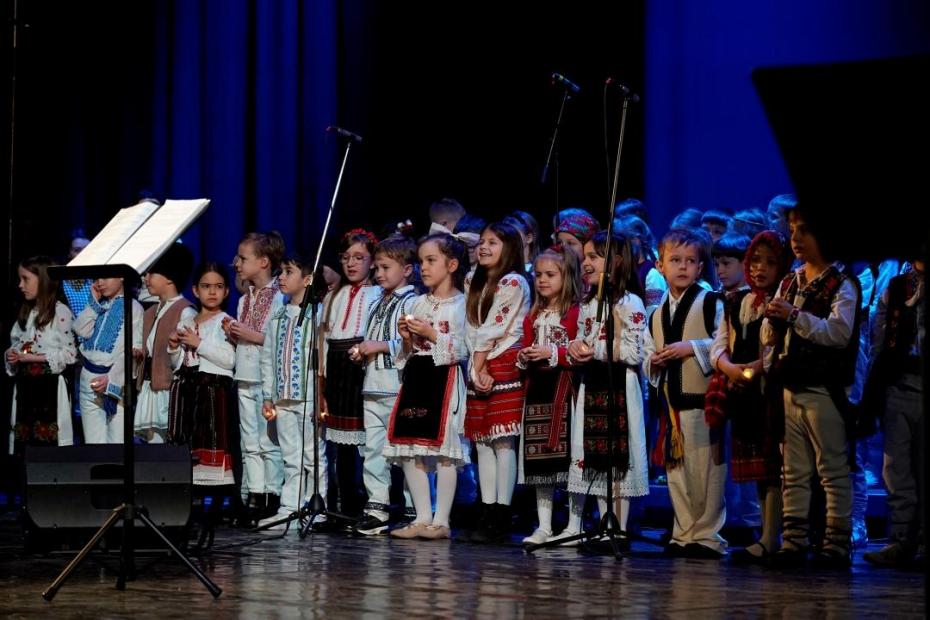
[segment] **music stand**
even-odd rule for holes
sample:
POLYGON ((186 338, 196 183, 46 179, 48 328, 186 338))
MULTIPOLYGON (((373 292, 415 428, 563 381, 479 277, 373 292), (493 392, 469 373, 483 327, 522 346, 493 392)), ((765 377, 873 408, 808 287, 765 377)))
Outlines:
MULTIPOLYGON (((113 509, 111 514, 82 549, 68 564, 42 595, 45 600, 52 601, 60 588, 72 573, 84 560, 110 528, 123 518, 123 537, 116 588, 124 591, 126 581, 135 579, 134 554, 134 542, 132 536, 133 520, 138 519, 156 534, 172 553, 185 564, 216 599, 223 591, 197 568, 167 537, 149 517, 145 508, 135 504, 135 465, 133 435, 134 425, 133 415, 134 393, 134 383, 132 375, 132 298, 124 288, 123 300, 124 308, 124 323, 123 327, 125 378, 122 392, 124 413, 123 503, 113 509)), ((125 282, 139 276, 133 268, 125 264, 71 267, 59 266, 49 268, 49 275, 57 280, 72 279, 91 279, 121 277, 125 282)))
MULTIPOLYGON (((799 208, 816 231, 825 255, 846 260, 912 259, 922 254, 925 262, 930 241, 930 214, 927 206, 930 189, 930 92, 926 78, 930 69, 930 54, 908 57, 822 65, 762 68, 753 71, 752 78, 799 198, 799 208), (892 216, 896 206, 907 221, 895 221, 892 216), (889 231, 882 228, 885 219, 900 225, 889 231)), ((930 416, 927 397, 930 386, 930 367, 927 362, 930 344, 923 342, 923 418, 930 416)), ((923 505, 923 532, 930 533, 930 514, 923 505)), ((930 597, 930 572, 925 562, 925 601, 930 597)), ((925 476, 922 503, 930 497, 930 477, 925 476)), ((930 424, 924 424, 924 446, 930 445, 930 424)), ((925 317, 930 305, 930 298, 924 297, 925 317)))

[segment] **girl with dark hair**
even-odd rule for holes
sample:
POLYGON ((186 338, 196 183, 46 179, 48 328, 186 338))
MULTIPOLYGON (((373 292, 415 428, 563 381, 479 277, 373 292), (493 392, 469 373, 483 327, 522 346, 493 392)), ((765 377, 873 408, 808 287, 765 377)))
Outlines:
MULTIPOLYGON (((607 467, 612 467, 614 484, 613 494, 617 502, 616 512, 621 530, 626 531, 631 498, 643 496, 649 493, 643 398, 639 370, 644 355, 643 340, 647 323, 640 283, 634 268, 629 240, 616 230, 608 241, 606 230, 596 234, 584 247, 583 275, 589 286, 589 292, 581 308, 578 323, 578 339, 569 345, 568 354, 574 363, 583 365, 571 434, 572 442, 568 487, 570 494, 570 514, 568 526, 557 538, 573 536, 580 532, 584 494, 596 495, 601 514, 607 510, 607 467), (603 272, 611 284, 610 302, 614 323, 613 359, 616 377, 621 378, 615 387, 616 432, 612 451, 608 450, 607 421, 609 415, 606 324, 597 320, 597 284, 603 272), (612 264, 606 262, 607 244, 611 244, 612 264)), ((629 541, 624 537, 620 544, 628 547, 629 541)))
POLYGON ((465 387, 462 365, 468 355, 465 346, 465 298, 461 291, 464 274, 468 267, 467 250, 462 242, 445 233, 437 233, 420 240, 418 251, 423 282, 429 292, 413 299, 406 314, 400 317, 397 327, 403 342, 392 357, 403 374, 403 382, 389 418, 384 457, 402 466, 416 513, 415 520, 409 525, 392 531, 391 536, 398 538, 448 539, 450 535, 449 520, 457 482, 457 467, 468 461, 467 443, 463 439, 465 411, 465 387), (432 511, 428 471, 436 471, 436 512, 432 511))
POLYGON ((374 234, 360 228, 348 231, 341 240, 339 257, 343 276, 342 283, 325 296, 321 330, 323 340, 321 373, 324 378, 323 403, 327 428, 327 440, 335 454, 338 483, 336 488, 341 501, 341 511, 350 516, 357 516, 362 508, 360 489, 360 459, 358 447, 364 445, 366 440, 362 394, 366 367, 352 360, 352 352, 364 339, 368 325, 370 305, 381 296, 380 287, 371 285, 374 252, 378 241, 374 234))
POLYGON ((197 463, 193 469, 193 484, 209 486, 232 485, 237 482, 234 472, 242 470, 239 443, 239 427, 233 378, 236 356, 235 347, 224 332, 223 325, 233 319, 222 310, 229 293, 229 283, 225 268, 217 263, 209 262, 201 265, 194 271, 192 289, 197 302, 197 311, 183 314, 175 331, 169 336, 168 353, 175 372, 171 385, 167 440, 171 444, 189 444, 197 463))
POLYGON ((10 444, 11 452, 21 455, 25 445, 72 445, 72 430, 69 395, 65 380, 61 374, 68 365, 76 362, 76 349, 72 325, 73 316, 69 308, 57 300, 58 283, 50 278, 47 269, 53 263, 48 257, 38 256, 23 261, 18 265, 19 288, 24 298, 18 317, 11 331, 11 345, 5 355, 7 373, 14 377, 14 391, 11 416, 12 440, 10 444))
POLYGON ((479 261, 473 276, 466 280, 467 302, 467 340, 470 356, 466 435, 476 443, 483 513, 478 529, 470 538, 475 542, 487 542, 500 539, 508 533, 511 518, 510 506, 517 474, 515 444, 521 432, 524 392, 519 372, 515 365, 523 332, 523 320, 529 308, 530 292, 524 273, 522 241, 518 231, 513 226, 503 223, 491 223, 482 232, 478 253, 479 261))

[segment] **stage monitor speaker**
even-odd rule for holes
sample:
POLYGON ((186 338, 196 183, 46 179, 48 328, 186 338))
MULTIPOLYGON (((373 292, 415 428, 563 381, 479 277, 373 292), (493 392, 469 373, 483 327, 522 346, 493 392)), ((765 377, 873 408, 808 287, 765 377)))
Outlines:
MULTIPOLYGON (((123 446, 118 444, 62 447, 27 447, 25 454, 25 476, 26 488, 24 506, 27 515, 38 528, 98 528, 124 500, 123 483, 123 446)), ((135 449, 135 505, 144 507, 152 520, 160 527, 184 527, 191 514, 192 472, 190 449, 186 446, 138 445, 135 449)))

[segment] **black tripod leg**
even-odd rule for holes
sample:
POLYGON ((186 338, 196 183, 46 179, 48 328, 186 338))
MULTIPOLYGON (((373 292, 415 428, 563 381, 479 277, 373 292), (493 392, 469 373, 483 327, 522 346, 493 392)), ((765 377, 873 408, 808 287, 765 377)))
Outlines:
POLYGON ((73 571, 80 565, 89 553, 98 543, 106 533, 121 517, 126 507, 122 505, 113 510, 111 514, 94 535, 75 557, 71 561, 42 595, 45 600, 52 601, 60 588, 68 578, 73 571))
POLYGON ((194 565, 192 561, 179 550, 150 519, 143 511, 138 511, 136 516, 159 537, 175 556, 181 560, 188 568, 201 582, 213 596, 214 598, 218 598, 223 591, 214 583, 198 568, 194 565))

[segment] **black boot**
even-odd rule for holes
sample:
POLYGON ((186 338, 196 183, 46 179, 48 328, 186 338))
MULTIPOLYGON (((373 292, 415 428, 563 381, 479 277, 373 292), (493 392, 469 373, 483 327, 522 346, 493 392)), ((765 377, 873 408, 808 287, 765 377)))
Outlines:
POLYGON ((276 515, 280 507, 280 495, 272 493, 265 493, 265 517, 270 517, 276 515))
POLYGON ((456 542, 473 542, 473 536, 479 531, 485 528, 488 518, 490 510, 493 506, 482 502, 479 499, 474 507, 473 514, 473 519, 468 528, 462 528, 455 537, 456 542))
POLYGON ((499 531, 502 519, 501 514, 501 508, 508 508, 496 503, 485 505, 484 519, 480 522, 478 528, 471 534, 471 542, 478 544, 488 544, 498 542, 500 538, 499 531))
POLYGON ((265 516, 266 504, 266 495, 262 493, 255 493, 249 492, 247 501, 246 508, 250 522, 256 523, 265 516))

